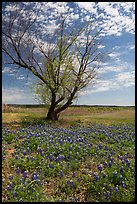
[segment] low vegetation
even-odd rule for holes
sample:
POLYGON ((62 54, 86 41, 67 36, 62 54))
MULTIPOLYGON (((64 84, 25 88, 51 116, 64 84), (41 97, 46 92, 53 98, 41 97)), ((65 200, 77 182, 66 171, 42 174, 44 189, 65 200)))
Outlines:
POLYGON ((134 107, 100 107, 71 107, 61 116, 59 121, 52 123, 43 120, 44 112, 42 108, 37 109, 29 108, 29 111, 19 112, 13 113, 3 113, 2 142, 2 198, 3 202, 92 202, 130 202, 135 201, 135 134, 134 111, 134 107))

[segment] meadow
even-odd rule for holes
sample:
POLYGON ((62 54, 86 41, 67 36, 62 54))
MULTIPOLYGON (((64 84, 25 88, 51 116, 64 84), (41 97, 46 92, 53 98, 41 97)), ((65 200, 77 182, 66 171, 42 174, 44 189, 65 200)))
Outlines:
POLYGON ((59 121, 54 122, 48 122, 44 120, 47 110, 42 107, 8 107, 2 114, 2 201, 5 202, 131 202, 135 201, 135 112, 134 107, 98 107, 89 106, 85 107, 70 107, 61 114, 59 121))

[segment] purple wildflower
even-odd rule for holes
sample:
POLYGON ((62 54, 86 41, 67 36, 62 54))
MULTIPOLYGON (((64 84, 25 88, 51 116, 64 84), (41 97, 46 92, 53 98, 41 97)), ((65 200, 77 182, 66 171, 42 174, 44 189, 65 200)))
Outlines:
POLYGON ((118 192, 119 188, 118 190, 118 186, 115 187, 116 192, 118 192))
POLYGON ((108 163, 106 162, 104 162, 104 167, 107 167, 108 163))
POLYGON ((11 191, 12 189, 11 185, 8 185, 7 188, 8 191, 11 191))
POLYGON ((123 174, 124 173, 124 169, 123 165, 120 169, 120 173, 123 174))
POLYGON ((112 161, 109 162, 109 167, 113 166, 112 165, 112 161))
POLYGON ((27 176, 27 172, 25 170, 23 173, 23 176, 26 180, 27 176))
POLYGON ((130 168, 130 162, 127 160, 126 164, 128 168, 129 166, 130 168))
POLYGON ((103 172, 103 178, 107 177, 106 176, 105 172, 104 174, 103 172))
POLYGON ((122 187, 125 188, 126 186, 126 185, 124 181, 122 181, 122 187))
POLYGON ((17 192, 13 192, 13 196, 16 197, 18 196, 17 192))
POLYGON ((20 172, 20 170, 18 166, 16 172, 18 175, 20 172))
POLYGON ((38 178, 37 172, 34 172, 32 178, 34 179, 32 180, 37 180, 38 178))
POLYGON ((64 173, 63 175, 63 171, 60 171, 60 176, 63 177, 64 173))
POLYGON ((114 171, 113 176, 114 174, 115 179, 117 175, 117 171, 114 171))
POLYGON ((18 201, 20 202, 24 202, 22 198, 18 201))
POLYGON ((77 181, 80 182, 82 180, 79 178, 77 178, 77 181))
POLYGON ((9 177, 9 180, 12 180, 13 178, 13 176, 11 174, 9 177))
POLYGON ((23 155, 26 155, 27 154, 25 150, 23 153, 23 155))
POLYGON ((73 178, 76 177, 76 173, 74 171, 72 176, 73 178))
POLYGON ((103 169, 102 164, 99 164, 98 167, 98 168, 101 172, 103 169))

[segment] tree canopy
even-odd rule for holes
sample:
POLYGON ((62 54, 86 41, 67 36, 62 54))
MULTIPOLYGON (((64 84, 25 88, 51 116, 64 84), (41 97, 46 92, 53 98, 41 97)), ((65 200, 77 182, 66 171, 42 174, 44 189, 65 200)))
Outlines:
POLYGON ((44 10, 49 2, 45 3, 43 8, 43 4, 38 2, 25 2, 11 3, 7 2, 3 7, 2 32, 2 48, 4 55, 8 55, 8 63, 28 70, 36 76, 38 80, 37 87, 37 92, 42 98, 43 102, 50 104, 49 110, 47 116, 48 119, 54 120, 58 120, 58 114, 72 104, 77 95, 77 93, 95 80, 99 63, 103 55, 99 52, 98 48, 101 38, 100 34, 103 28, 98 27, 98 21, 92 16, 85 22, 80 21, 80 19, 76 19, 72 22, 71 9, 69 8, 63 13, 58 12, 55 17, 54 13, 51 20, 48 16, 50 11, 48 8, 45 13, 44 10))

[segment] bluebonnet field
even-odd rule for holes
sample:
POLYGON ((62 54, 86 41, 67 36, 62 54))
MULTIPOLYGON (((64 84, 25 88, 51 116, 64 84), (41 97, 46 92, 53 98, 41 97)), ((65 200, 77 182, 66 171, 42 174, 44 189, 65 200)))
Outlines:
POLYGON ((9 130, 4 124, 2 129, 3 133, 2 142, 2 160, 3 164, 2 181, 2 186, 3 202, 28 202, 65 201, 69 202, 86 201, 94 202, 109 201, 135 201, 135 125, 133 124, 104 126, 95 124, 85 127, 78 125, 68 129, 52 127, 51 125, 47 124, 45 125, 39 125, 23 127, 13 130, 9 130))

